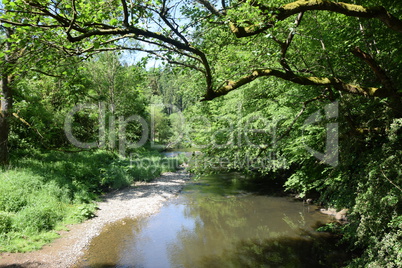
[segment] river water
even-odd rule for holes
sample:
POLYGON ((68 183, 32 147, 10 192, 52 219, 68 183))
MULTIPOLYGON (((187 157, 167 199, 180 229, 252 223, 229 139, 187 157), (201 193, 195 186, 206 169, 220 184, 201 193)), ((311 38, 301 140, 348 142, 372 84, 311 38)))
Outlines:
POLYGON ((147 218, 134 220, 130 219, 118 222, 107 226, 100 235, 94 239, 78 267, 142 267, 146 268, 173 267, 339 267, 343 256, 335 246, 334 238, 327 234, 314 231, 316 227, 331 220, 329 216, 318 213, 317 207, 295 200, 288 196, 278 195, 280 191, 265 179, 252 179, 240 174, 233 173, 204 177, 185 186, 178 198, 167 202, 158 213, 147 218))

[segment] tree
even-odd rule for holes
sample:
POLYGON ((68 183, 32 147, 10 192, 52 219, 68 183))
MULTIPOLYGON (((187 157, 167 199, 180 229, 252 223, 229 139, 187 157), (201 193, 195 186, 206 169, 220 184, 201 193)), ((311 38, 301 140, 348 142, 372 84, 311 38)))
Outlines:
MULTIPOLYGON (((7 164, 9 157, 9 148, 8 148, 10 128, 10 120, 12 116, 18 117, 13 110, 15 87, 21 77, 29 73, 37 73, 47 75, 53 77, 61 77, 64 70, 57 68, 69 61, 69 64, 76 62, 79 58, 73 58, 60 48, 57 43, 61 41, 56 38, 50 39, 53 33, 48 31, 42 31, 42 29, 30 29, 22 27, 18 27, 5 23, 1 22, 0 29, 0 60, 1 82, 1 90, 0 95, 1 99, 0 134, 0 165, 7 164)), ((2 19, 10 15, 6 7, 7 2, 0 5, 0 16, 2 19)), ((18 18, 19 22, 24 18, 18 18)))
MULTIPOLYGON (((375 61, 373 57, 357 47, 352 52, 369 65, 383 84, 379 87, 354 84, 343 80, 338 77, 320 77, 300 75, 292 70, 287 62, 287 52, 292 42, 293 34, 284 40, 277 40, 281 47, 281 60, 282 70, 267 68, 249 69, 249 74, 224 86, 215 85, 210 63, 202 45, 192 40, 194 29, 199 25, 196 20, 203 21, 208 20, 215 24, 225 24, 239 39, 263 34, 294 15, 300 14, 295 24, 300 24, 304 12, 319 10, 332 12, 352 17, 378 19, 382 24, 400 34, 402 30, 402 21, 382 7, 368 7, 340 2, 299 0, 285 5, 276 0, 276 6, 257 1, 244 1, 234 2, 229 5, 224 1, 218 6, 208 1, 203 0, 189 9, 179 2, 170 1, 128 2, 126 0, 110 3, 106 1, 59 1, 55 2, 41 1, 5 1, 5 14, 0 21, 19 27, 32 27, 45 29, 66 37, 69 42, 88 42, 81 44, 80 51, 85 52, 108 45, 115 47, 145 51, 173 63, 196 69, 204 73, 206 84, 205 100, 210 100, 240 87, 260 77, 273 76, 304 85, 329 86, 345 92, 367 96, 400 98, 399 94, 392 86, 386 74, 375 61), (135 46, 125 47, 123 40, 138 40, 156 49, 151 49, 135 46), (178 18, 184 14, 190 19, 188 23, 180 23, 178 18), (178 55, 173 58, 172 53, 178 55), (183 62, 183 58, 190 59, 183 62)), ((73 52, 68 45, 62 48, 73 52)))
MULTIPOLYGON (((121 63, 119 56, 115 51, 108 51, 95 55, 90 62, 85 63, 86 69, 85 76, 91 81, 89 86, 91 93, 89 94, 94 102, 95 100, 100 108, 99 114, 102 113, 101 109, 106 109, 104 116, 108 126, 106 130, 110 141, 105 143, 109 149, 114 150, 116 145, 116 128, 119 120, 124 120, 132 116, 138 116, 142 118, 148 118, 148 113, 146 109, 149 101, 146 98, 146 84, 145 79, 146 75, 143 68, 136 65, 130 66, 126 66, 121 63)), ((141 126, 132 121, 128 125, 126 130, 127 134, 126 138, 130 140, 139 140, 142 134, 141 126)))
MULTIPOLYGON (((303 194, 318 190, 323 201, 334 206, 351 208, 351 223, 343 229, 351 245, 358 245, 365 249, 366 260, 356 261, 357 265, 402 265, 400 254, 402 226, 400 185, 402 181, 400 169, 402 159, 400 154, 402 105, 401 100, 402 69, 400 48, 402 27, 402 7, 400 1, 365 1, 355 0, 356 4, 321 0, 299 0, 285 4, 281 0, 265 1, 240 0, 236 1, 127 1, 63 0, 57 1, 35 0, 4 1, 0 21, 5 26, 19 31, 13 38, 17 50, 33 44, 42 44, 72 56, 90 55, 96 51, 123 50, 142 51, 170 63, 195 70, 203 75, 203 100, 210 101, 189 108, 187 114, 206 114, 210 120, 212 132, 201 133, 196 137, 202 144, 212 140, 216 146, 206 147, 206 154, 242 159, 246 156, 252 159, 261 159, 270 153, 270 128, 261 128, 261 122, 252 118, 260 116, 272 119, 273 124, 282 126, 277 135, 279 156, 285 155, 290 161, 274 166, 265 166, 258 172, 278 175, 277 168, 289 170, 286 187, 303 194), (340 145, 342 152, 340 164, 335 167, 323 165, 301 147, 303 143, 323 149, 325 133, 322 127, 330 123, 330 119, 323 120, 318 124, 301 128, 308 115, 336 100, 339 100, 340 109, 339 118, 341 126, 340 145), (247 138, 255 146, 226 147, 227 141, 235 141, 247 138), (244 131, 244 121, 261 132, 254 132, 246 137, 236 134, 244 131)), ((197 76, 190 84, 195 89, 184 93, 199 96, 200 83, 197 76)), ((226 168, 245 170, 241 163, 226 168)), ((5 50, 8 58, 14 51, 5 50)), ((198 126, 205 129, 201 121, 198 126)))
MULTIPOLYGON (((268 5, 262 2, 240 1, 228 4, 225 0, 219 5, 203 0, 191 6, 192 0, 185 3, 170 1, 129 2, 125 0, 113 2, 103 1, 27 1, 18 0, 14 1, 4 1, 0 21, 4 25, 11 25, 19 30, 20 34, 15 38, 21 40, 24 33, 33 37, 32 28, 38 37, 21 43, 37 43, 39 39, 50 46, 70 55, 88 54, 96 50, 106 50, 123 49, 143 51, 172 63, 197 70, 204 74, 206 88, 204 100, 212 100, 253 81, 258 78, 273 76, 298 84, 325 87, 344 92, 371 97, 390 98, 389 104, 399 117, 401 113, 401 96, 387 72, 376 60, 374 56, 357 46, 352 49, 352 53, 370 67, 380 83, 369 84, 362 81, 356 83, 341 78, 335 73, 325 76, 312 76, 310 69, 294 70, 290 65, 289 52, 294 40, 295 30, 289 32, 287 37, 280 39, 275 35, 268 34, 279 46, 279 58, 280 68, 249 68, 248 74, 222 84, 216 76, 215 68, 211 68, 211 60, 212 56, 204 46, 201 34, 207 31, 204 27, 208 25, 214 29, 228 29, 238 38, 265 37, 269 30, 274 30, 287 25, 281 23, 295 15, 294 30, 302 23, 304 13, 314 11, 327 11, 351 17, 366 19, 378 19, 384 29, 388 28, 394 31, 397 39, 402 30, 402 21, 383 7, 371 7, 332 1, 314 1, 300 0, 287 4, 277 1, 268 5), (179 20, 183 15, 188 19, 183 22, 179 20)), ((226 33, 221 30, 218 34, 222 35, 226 33)), ((393 11, 399 10, 394 7, 393 11)))
MULTIPOLYGON (((11 46, 10 42, 6 41, 1 44, 4 48, 0 51, 3 55, 1 65, 1 81, 0 104, 0 166, 8 162, 8 145, 9 123, 10 112, 12 108, 13 101, 11 88, 13 80, 13 75, 12 68, 16 61, 15 56, 13 57, 12 53, 5 53, 1 51, 11 51, 11 46)), ((0 28, 5 31, 5 37, 2 41, 10 37, 12 33, 11 29, 7 27, 0 28)))

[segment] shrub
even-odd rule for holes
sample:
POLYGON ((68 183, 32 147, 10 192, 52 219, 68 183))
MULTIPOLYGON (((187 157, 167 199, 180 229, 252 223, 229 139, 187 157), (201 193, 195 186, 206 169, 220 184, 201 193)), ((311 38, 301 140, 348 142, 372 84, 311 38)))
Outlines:
POLYGON ((0 210, 0 235, 8 233, 11 229, 12 223, 12 218, 10 214, 9 213, 1 212, 0 210))
POLYGON ((65 205, 59 201, 56 197, 48 195, 46 191, 42 191, 37 193, 37 195, 31 197, 29 204, 16 215, 15 219, 14 224, 17 230, 24 232, 31 233, 39 233, 39 232, 52 230, 56 225, 56 224, 64 218, 65 205))
MULTIPOLYGON (((20 156, 13 161, 13 168, 0 173, 0 251, 26 251, 39 248, 57 235, 52 230, 62 227, 63 224, 80 222, 94 216, 95 206, 93 202, 102 192, 112 189, 121 188, 129 185, 136 180, 148 181, 160 175, 160 172, 167 170, 161 163, 164 158, 157 152, 150 152, 142 149, 136 156, 140 159, 145 157, 151 159, 150 165, 137 166, 129 159, 119 158, 116 154, 102 150, 76 153, 68 153, 54 152, 42 154, 36 153, 32 158, 20 156)), ((168 161, 177 161, 170 158, 168 161)))
POLYGON ((39 177, 24 171, 11 170, 4 173, 0 176, 0 211, 12 212, 16 212, 22 209, 28 203, 27 198, 32 192, 34 192, 41 187, 41 178, 39 177))

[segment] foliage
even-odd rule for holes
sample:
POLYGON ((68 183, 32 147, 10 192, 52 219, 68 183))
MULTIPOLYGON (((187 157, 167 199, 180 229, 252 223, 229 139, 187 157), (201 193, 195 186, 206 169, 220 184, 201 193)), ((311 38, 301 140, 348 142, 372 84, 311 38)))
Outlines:
MULTIPOLYGON (((137 66, 124 66, 119 61, 116 54, 110 53, 104 55, 100 55, 89 62, 79 63, 62 68, 69 74, 61 77, 51 77, 40 74, 21 76, 15 86, 14 107, 15 115, 12 119, 11 133, 9 142, 12 149, 22 149, 71 147, 70 143, 66 138, 64 127, 66 116, 77 104, 89 104, 100 107, 96 109, 86 109, 75 114, 72 126, 72 134, 80 141, 84 142, 97 141, 99 147, 106 148, 113 151, 117 151, 119 138, 117 134, 120 121, 135 115, 148 120, 146 93, 147 89, 144 70, 137 66), (100 137, 102 126, 105 133, 100 137), (108 67, 113 64, 113 68, 108 67)), ((133 122, 126 127, 126 142, 138 140, 142 132, 138 125, 133 122)))
MULTIPOLYGON (((2 78, 17 77, 13 83, 16 102, 14 111, 21 116, 12 122, 10 142, 12 149, 24 149, 36 158, 44 156, 34 153, 43 143, 55 148, 69 146, 61 132, 64 115, 79 102, 93 102, 101 108, 103 101, 109 110, 106 114, 109 141, 98 143, 113 152, 117 148, 113 138, 117 131, 111 116, 127 117, 136 113, 152 122, 149 103, 165 105, 154 113, 155 125, 153 142, 168 142, 183 146, 200 148, 203 152, 197 156, 193 170, 198 173, 210 173, 231 170, 268 175, 273 179, 286 177, 286 188, 305 197, 313 197, 322 204, 339 208, 349 208, 349 223, 341 230, 349 249, 362 253, 349 266, 401 267, 401 151, 401 54, 401 1, 357 0, 352 4, 335 1, 196 1, 72 1, 3 1, 0 13, 2 78), (120 64, 117 54, 110 53, 94 56, 97 52, 123 49, 138 50, 185 68, 161 67, 147 71, 120 64), (328 135, 336 135, 338 158, 329 164, 319 155, 310 152, 326 152, 328 135), (79 66, 84 68, 63 67, 53 62, 61 55, 65 64, 72 61, 64 55, 94 57, 91 62, 79 66), (331 117, 324 111, 337 100, 337 116, 331 117), (52 78, 32 74, 33 65, 38 73, 54 74, 52 78), (179 107, 177 112, 165 108, 167 104, 179 107), (180 123, 180 113, 185 115, 186 125, 180 123), (194 103, 202 97, 212 102, 194 103), (66 74, 67 78, 61 79, 59 74, 66 74), (2 34, 12 29, 12 34, 2 34)), ((96 164, 87 164, 88 155, 84 153, 69 161, 48 159, 51 167, 35 160, 19 160, 17 165, 31 167, 26 173, 32 180, 21 183, 11 171, 5 172, 17 182, 2 185, 5 195, 0 197, 2 226, 9 226, 13 214, 22 211, 28 216, 33 211, 26 206, 36 202, 29 191, 18 186, 26 183, 33 189, 52 189, 56 198, 47 200, 55 205, 65 199, 73 203, 89 202, 101 190, 126 185, 132 176, 150 176, 150 169, 129 168, 127 159, 116 159, 107 152, 92 154, 96 164)), ((97 124, 102 114, 95 110, 78 113, 74 116, 73 133, 81 140, 94 141, 102 130, 97 124)), ((37 231, 52 228, 61 217, 58 212, 44 207, 34 220, 37 231)), ((141 133, 141 125, 130 122, 128 141, 137 141, 141 133)), ((147 162, 152 163, 160 161, 150 156, 147 162)), ((88 214, 85 207, 78 214, 88 214)))
POLYGON ((34 157, 26 158, 15 157, 10 168, 0 174, 0 251, 26 251, 40 248, 44 244, 49 242, 50 237, 55 237, 55 231, 67 223, 80 222, 93 216, 96 208, 94 201, 98 200, 99 195, 109 190, 125 187, 136 181, 149 181, 158 176, 163 172, 175 170, 181 162, 175 158, 164 159, 159 153, 143 150, 137 152, 133 159, 123 159, 110 152, 104 151, 98 151, 75 153, 63 153, 59 152, 43 153, 37 153, 34 157), (134 159, 141 160, 143 165, 135 164, 134 159))

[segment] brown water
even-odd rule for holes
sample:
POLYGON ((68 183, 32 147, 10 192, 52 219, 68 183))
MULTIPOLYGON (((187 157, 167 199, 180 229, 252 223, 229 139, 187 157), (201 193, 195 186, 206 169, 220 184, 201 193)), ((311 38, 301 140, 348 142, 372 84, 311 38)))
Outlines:
POLYGON ((178 198, 165 204, 159 213, 145 219, 120 221, 106 227, 101 234, 91 242, 91 245, 78 267, 244 267, 339 267, 342 256, 335 251, 333 238, 325 234, 315 232, 314 227, 326 222, 331 218, 316 211, 316 207, 296 201, 289 197, 277 196, 272 194, 279 191, 261 179, 256 181, 237 174, 228 174, 205 177, 186 186, 178 198))

